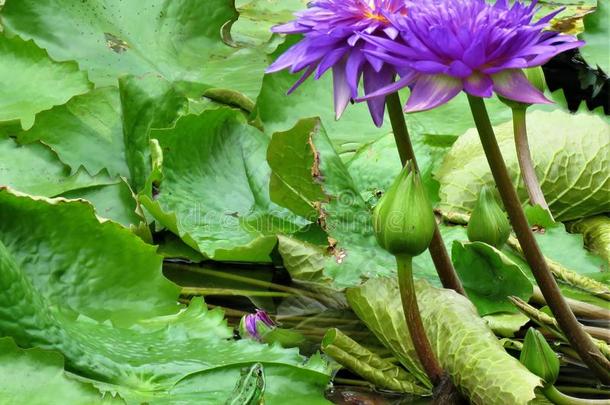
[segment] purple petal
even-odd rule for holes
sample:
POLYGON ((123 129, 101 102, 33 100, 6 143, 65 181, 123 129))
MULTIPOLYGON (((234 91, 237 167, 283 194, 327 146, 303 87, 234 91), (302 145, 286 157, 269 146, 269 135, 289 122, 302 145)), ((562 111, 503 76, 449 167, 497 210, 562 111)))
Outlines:
POLYGON ((547 104, 553 104, 545 96, 528 81, 524 73, 520 70, 513 69, 490 75, 494 83, 494 91, 505 98, 512 100, 530 104, 538 103, 547 104))
POLYGON ((463 55, 463 62, 471 68, 475 69, 483 63, 485 63, 485 45, 482 40, 479 39, 470 45, 466 50, 463 55))
POLYGON ((266 311, 256 309, 256 314, 255 316, 266 325, 270 327, 274 327, 278 325, 269 317, 269 316, 266 311))
POLYGON ((261 338, 257 330, 256 325, 257 318, 255 314, 249 314, 245 316, 244 324, 245 322, 245 328, 248 334, 257 340, 261 338))
POLYGON ((462 62, 458 60, 456 60, 451 63, 447 72, 451 76, 463 79, 471 75, 472 73, 472 69, 462 62))
POLYGON ((386 96, 410 85, 414 81, 416 77, 416 73, 414 71, 410 71, 407 75, 404 76, 399 80, 370 94, 366 94, 365 96, 357 98, 356 101, 359 102, 365 101, 377 97, 382 96, 386 96))
POLYGON ((417 79, 412 88, 412 91, 405 108, 405 112, 413 112, 429 110, 448 102, 458 94, 463 88, 462 82, 458 79, 445 75, 425 75, 417 79))
POLYGON ((316 73, 315 78, 318 79, 329 69, 339 61, 345 54, 349 50, 350 49, 346 47, 342 47, 334 50, 329 53, 321 59, 316 73))
POLYGON ((276 33, 287 34, 291 34, 304 33, 310 30, 310 29, 299 24, 295 21, 294 21, 283 24, 274 26, 271 28, 271 32, 276 33))
POLYGON ((347 60, 346 65, 346 78, 349 85, 350 85, 351 95, 352 98, 356 98, 358 94, 358 86, 361 72, 361 68, 364 62, 364 57, 362 52, 356 50, 351 52, 347 60))
POLYGON ((346 74, 345 63, 341 63, 333 66, 333 75, 334 97, 335 112, 337 121, 341 117, 347 106, 351 98, 351 93, 349 85, 347 81, 346 74))
POLYGON ((295 83, 291 86, 287 92, 287 95, 289 95, 295 91, 306 79, 310 77, 313 72, 315 71, 316 67, 315 65, 311 65, 295 83))
POLYGON ((493 94, 493 86, 494 84, 491 78, 487 75, 476 72, 471 75, 463 80, 464 90, 468 93, 472 95, 485 98, 490 98, 493 94))
MULTIPOLYGON (((391 67, 386 66, 378 73, 369 67, 364 69, 363 81, 365 94, 370 94, 391 84, 394 76, 391 67)), ((379 96, 367 100, 367 102, 373 121, 377 127, 381 127, 383 123, 385 108, 385 96, 379 96)))

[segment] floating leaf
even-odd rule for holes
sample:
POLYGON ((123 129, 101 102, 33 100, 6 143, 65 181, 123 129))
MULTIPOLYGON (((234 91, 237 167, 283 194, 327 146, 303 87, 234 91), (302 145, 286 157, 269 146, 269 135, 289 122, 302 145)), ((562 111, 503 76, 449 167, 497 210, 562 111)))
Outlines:
MULTIPOLYGON (((93 284, 70 284, 71 289, 65 287, 59 300, 54 294, 60 282, 53 280, 41 284, 39 274, 29 271, 30 264, 22 259, 22 251, 16 252, 11 249, 12 236, 2 229, 0 247, 0 334, 11 336, 22 347, 38 346, 45 349, 59 351, 65 356, 68 368, 96 381, 94 385, 103 391, 119 392, 122 397, 135 402, 156 403, 168 397, 168 391, 190 374, 205 371, 217 371, 254 362, 262 362, 272 370, 278 363, 286 374, 301 376, 306 383, 299 385, 291 394, 297 398, 298 390, 307 391, 302 394, 323 404, 321 391, 328 381, 328 373, 323 362, 319 360, 305 364, 297 350, 287 350, 277 346, 268 346, 245 340, 232 341, 232 329, 227 326, 220 310, 209 311, 201 300, 194 300, 188 308, 174 314, 138 320, 128 328, 114 325, 107 322, 101 323, 72 311, 79 308, 92 313, 85 305, 68 305, 79 301, 81 294, 79 288, 97 287, 93 284)), ((0 195, 1 213, 9 210, 16 218, 22 218, 23 207, 38 208, 42 215, 63 225, 61 231, 78 236, 82 253, 87 245, 87 226, 76 202, 36 200, 2 191, 0 195), (79 229, 70 231, 61 217, 61 212, 49 213, 55 208, 48 205, 59 206, 73 215, 81 225, 79 229)), ((120 271, 121 278, 104 281, 107 287, 94 290, 100 305, 104 305, 107 311, 115 311, 110 318, 122 320, 125 316, 124 311, 110 300, 115 291, 120 291, 124 302, 136 308, 146 303, 153 287, 148 288, 131 282, 132 272, 120 271)), ((146 251, 135 242, 125 243, 124 237, 130 233, 112 223, 98 223, 97 241, 99 262, 106 264, 119 250, 103 255, 99 250, 99 245, 111 246, 108 241, 100 242, 99 236, 112 233, 103 229, 109 225, 121 231, 113 233, 114 239, 124 248, 120 251, 130 255, 130 260, 136 260, 146 251)), ((27 218, 37 222, 37 230, 49 232, 55 229, 36 217, 36 210, 31 209, 27 218)), ((153 261, 158 261, 153 248, 145 254, 153 261)), ((172 299, 164 298, 164 307, 174 304, 172 299)), ((201 388, 201 382, 197 389, 205 392, 209 387, 201 388)), ((224 397, 231 394, 233 383, 224 397)), ((156 299, 163 300, 162 296, 157 292, 156 299)), ((150 307, 147 314, 154 314, 150 307)))
POLYGON ((23 146, 18 145, 12 138, 0 139, 0 186, 7 186, 25 193, 51 197, 70 191, 85 188, 113 184, 117 182, 106 173, 102 173, 94 177, 90 176, 84 169, 80 169, 74 174, 70 176, 70 169, 60 161, 55 153, 46 146, 38 142, 23 146))
POLYGON ((7 78, 2 83, 2 99, 0 103, 0 124, 8 122, 21 121, 22 128, 30 128, 34 122, 35 115, 39 112, 64 103, 74 96, 85 93, 91 89, 92 85, 87 78, 87 74, 80 71, 77 64, 73 62, 58 63, 50 59, 46 51, 38 47, 31 41, 25 41, 17 36, 10 38, 0 34, 0 77, 7 78))
POLYGON ((379 247, 373 232, 370 207, 364 201, 355 186, 345 166, 334 149, 319 119, 313 118, 302 120, 289 131, 275 133, 269 146, 268 157, 272 170, 271 195, 274 201, 307 216, 308 220, 316 216, 322 228, 328 235, 327 247, 331 255, 325 259, 324 273, 331 278, 336 287, 343 287, 357 284, 362 276, 372 277, 393 272, 395 268, 395 260, 391 255, 379 247), (285 159, 287 153, 294 157, 285 159))
POLYGON ((199 116, 190 115, 180 119, 174 128, 154 131, 151 136, 157 139, 163 150, 163 177, 158 194, 154 200, 147 196, 142 196, 142 202, 155 218, 191 246, 210 258, 218 260, 270 262, 269 254, 277 242, 276 234, 294 232, 307 223, 270 201, 268 193, 270 170, 265 160, 268 138, 253 127, 249 126, 239 112, 226 108, 205 111, 199 116))
POLYGON ((196 5, 187 0, 174 1, 169 5, 163 0, 148 1, 144 4, 112 0, 81 1, 77 0, 7 0, 3 8, 1 22, 8 33, 16 33, 27 39, 32 39, 56 60, 76 60, 83 69, 89 71, 91 79, 97 86, 116 85, 117 77, 127 74, 139 76, 149 73, 156 73, 171 82, 184 84, 184 88, 195 94, 211 87, 231 88, 240 91, 253 98, 258 94, 263 72, 268 60, 264 52, 248 49, 234 49, 223 43, 222 36, 237 18, 238 14, 232 3, 224 0, 211 0, 196 5))
MULTIPOLYGON (((534 111, 528 114, 529 142, 536 170, 541 186, 554 217, 561 221, 579 218, 610 211, 610 200, 606 197, 610 191, 610 172, 605 170, 604 163, 610 159, 610 139, 607 135, 610 127, 602 118, 591 114, 583 113, 572 115, 558 110, 552 112, 534 111)), ((484 185, 493 185, 492 176, 475 129, 470 130, 455 143, 443 162, 436 175, 440 183, 441 209, 448 211, 470 212, 474 205, 478 191, 484 185)), ((514 184, 518 186, 518 191, 522 201, 527 201, 527 194, 520 179, 514 143, 512 123, 506 123, 496 127, 496 134, 514 184)))
POLYGON ((129 172, 124 158, 125 154, 125 149, 121 122, 119 92, 113 87, 97 88, 86 94, 74 97, 65 104, 38 114, 33 127, 17 135, 19 143, 26 144, 36 141, 40 141, 52 148, 63 162, 71 168, 71 174, 75 173, 82 165, 90 175, 95 175, 105 169, 113 177, 118 175, 129 176, 129 172))
POLYGON ((152 170, 152 165, 150 153, 150 133, 153 128, 168 128, 176 121, 180 112, 185 111, 187 100, 170 83, 155 75, 149 75, 144 77, 124 76, 119 79, 119 87, 121 103, 121 112, 123 131, 123 142, 125 146, 125 161, 129 168, 130 179, 132 187, 137 191, 141 191, 144 187, 146 181, 152 170))
POLYGON ((11 338, 0 338, 0 396, 3 402, 9 404, 39 404, 56 405, 72 404, 77 405, 85 405, 123 403, 119 398, 114 401, 109 395, 105 401, 101 394, 91 385, 68 378, 64 370, 63 358, 59 353, 37 349, 24 350, 17 347, 11 338))
POLYGON ((452 261, 469 298, 476 307, 481 316, 500 312, 519 313, 518 309, 507 298, 512 295, 527 300, 531 297, 533 291, 531 282, 518 265, 497 249, 482 242, 462 242, 454 241, 452 251, 452 261))
POLYGON ((108 221, 102 222, 96 217, 92 206, 88 202, 29 197, 0 187, 0 240, 6 247, 19 267, 30 278, 32 285, 39 289, 51 303, 68 307, 97 320, 111 319, 124 323, 130 323, 140 318, 171 313, 178 309, 175 302, 179 289, 163 277, 161 271, 162 257, 155 253, 155 247, 147 244, 121 225, 108 221))

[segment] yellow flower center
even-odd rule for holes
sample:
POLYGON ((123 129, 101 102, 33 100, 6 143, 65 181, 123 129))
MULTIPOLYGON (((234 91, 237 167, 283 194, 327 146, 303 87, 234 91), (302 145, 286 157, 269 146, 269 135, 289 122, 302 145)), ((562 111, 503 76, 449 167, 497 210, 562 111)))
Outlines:
POLYGON ((389 22, 384 16, 371 10, 368 10, 364 12, 364 16, 368 19, 369 19, 381 22, 385 24, 388 24, 389 22))

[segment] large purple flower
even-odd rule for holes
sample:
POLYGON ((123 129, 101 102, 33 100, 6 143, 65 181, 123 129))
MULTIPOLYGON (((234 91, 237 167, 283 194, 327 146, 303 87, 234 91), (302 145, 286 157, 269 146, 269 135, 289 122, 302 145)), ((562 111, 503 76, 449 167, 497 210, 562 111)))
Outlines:
MULTIPOLYGON (((318 79, 331 68, 333 72, 334 98, 336 118, 339 119, 351 99, 355 99, 358 95, 360 79, 363 78, 364 92, 368 94, 392 83, 396 70, 371 53, 365 53, 364 50, 377 51, 377 46, 362 39, 362 34, 400 42, 398 31, 390 22, 395 17, 406 13, 406 0, 319 0, 311 2, 308 9, 295 14, 296 20, 273 28, 272 32, 290 34, 303 34, 303 39, 286 51, 267 69, 267 73, 288 69, 292 73, 303 71, 302 76, 288 92, 289 94, 315 72, 314 78, 318 79)), ((368 103, 371 114, 376 125, 382 126, 385 106, 385 96, 368 99, 368 103)))
POLYGON ((575 37, 544 30, 550 21, 562 8, 533 23, 533 17, 537 10, 536 0, 527 6, 518 0, 511 6, 507 0, 497 0, 495 4, 490 4, 483 0, 422 0, 410 3, 408 16, 395 16, 393 23, 400 31, 401 42, 366 34, 366 40, 382 49, 364 51, 406 72, 399 81, 358 100, 390 93, 407 86, 411 86, 412 92, 404 111, 411 112, 431 109, 447 102, 463 90, 469 94, 480 97, 491 97, 494 91, 505 98, 525 103, 550 103, 543 94, 529 83, 521 69, 540 66, 559 53, 583 45, 575 37))

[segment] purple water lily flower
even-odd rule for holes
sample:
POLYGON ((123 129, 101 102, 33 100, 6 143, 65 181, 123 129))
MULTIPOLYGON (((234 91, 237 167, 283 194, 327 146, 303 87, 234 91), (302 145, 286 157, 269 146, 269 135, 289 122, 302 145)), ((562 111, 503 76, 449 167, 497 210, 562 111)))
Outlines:
POLYGON ((259 310, 257 309, 255 313, 244 316, 243 321, 243 327, 248 335, 253 338, 260 341, 262 337, 260 333, 260 329, 265 329, 269 330, 275 328, 277 325, 269 316, 265 311, 259 310))
POLYGON ((558 10, 533 23, 533 16, 538 11, 535 0, 527 5, 517 0, 511 6, 507 0, 497 0, 494 5, 483 0, 423 0, 410 4, 408 15, 395 17, 393 23, 400 31, 401 42, 366 34, 366 40, 380 48, 376 50, 364 50, 368 54, 377 57, 405 71, 401 79, 391 85, 358 100, 362 101, 370 97, 389 94, 407 86, 411 87, 412 92, 405 108, 406 113, 431 109, 448 102, 462 90, 474 96, 489 98, 495 92, 505 98, 525 103, 550 103, 539 90, 530 84, 521 69, 540 66, 559 53, 583 45, 575 37, 544 30, 552 18, 563 9, 558 10))
MULTIPOLYGON (((350 101, 358 96, 361 77, 366 95, 392 83, 396 70, 371 53, 365 53, 364 50, 377 51, 377 46, 362 39, 362 34, 400 42, 398 31, 391 23, 394 17, 405 14, 407 9, 405 0, 320 0, 311 2, 308 9, 295 14, 296 20, 272 28, 272 32, 288 34, 303 34, 303 39, 286 51, 267 69, 267 73, 288 69, 292 73, 304 71, 301 77, 290 89, 288 95, 313 74, 317 80, 332 67, 334 90, 335 118, 339 119, 350 101)), ((385 108, 385 97, 376 97, 368 100, 368 105, 375 125, 382 126, 385 108)))

